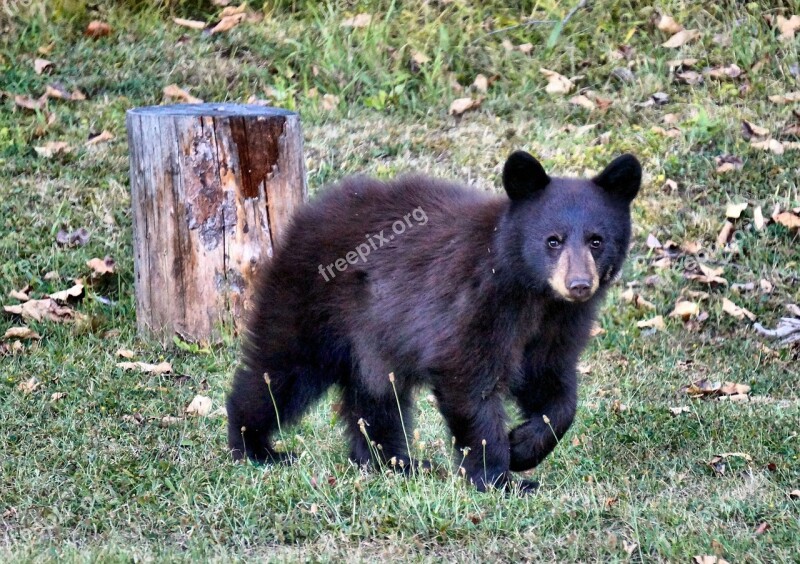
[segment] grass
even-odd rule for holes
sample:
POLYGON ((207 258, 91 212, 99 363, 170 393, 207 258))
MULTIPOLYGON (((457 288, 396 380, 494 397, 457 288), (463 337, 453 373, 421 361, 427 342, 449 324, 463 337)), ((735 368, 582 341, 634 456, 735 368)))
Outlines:
MULTIPOLYGON (((561 2, 354 2, 334 4, 279 1, 255 9, 265 17, 213 37, 175 26, 170 15, 213 21, 218 9, 201 2, 6 2, 0 11, 0 136, 0 295, 30 285, 36 298, 87 274, 86 260, 111 254, 118 263, 118 277, 92 290, 77 307, 89 320, 78 324, 29 323, 43 338, 0 360, 0 560, 11 561, 245 560, 364 560, 393 557, 409 560, 686 561, 697 555, 719 555, 731 561, 797 562, 800 502, 788 494, 800 486, 800 392, 797 348, 766 347, 749 325, 722 312, 723 295, 751 311, 767 326, 774 326, 788 303, 800 303, 799 235, 773 223, 761 232, 752 227, 752 207, 800 206, 798 151, 777 155, 753 148, 740 132, 742 118, 768 128, 776 137, 798 106, 771 104, 766 96, 798 90, 798 40, 781 42, 764 16, 800 14, 798 1, 711 4, 665 0, 657 7, 703 35, 677 51, 659 46, 669 37, 652 26, 654 8, 636 1, 597 0, 575 13, 556 37, 551 23, 487 33, 531 19, 560 21, 574 4, 561 2), (353 172, 387 177, 409 169, 462 180, 482 189, 497 190, 500 163, 511 150, 523 147, 540 156, 548 169, 576 175, 599 169, 617 153, 634 151, 647 169, 644 190, 634 207, 635 235, 630 260, 600 317, 602 332, 586 350, 578 419, 565 440, 532 475, 543 483, 540 493, 523 498, 475 492, 451 470, 450 438, 423 390, 412 449, 435 461, 444 471, 407 480, 383 471, 362 472, 348 463, 336 415, 325 401, 284 438, 302 456, 291 468, 232 465, 225 454, 225 418, 186 418, 162 428, 162 416, 179 416, 198 392, 221 406, 238 350, 235 336, 207 350, 194 346, 164 347, 136 336, 124 112, 130 107, 161 103, 163 87, 174 82, 208 101, 261 98, 302 113, 311 190, 353 172), (687 255, 659 270, 645 241, 650 232, 663 242, 704 241, 705 259, 731 283, 770 281, 774 291, 735 293, 730 287, 710 288, 683 278, 687 255), (583 109, 545 92, 541 66, 571 77, 614 103, 605 111, 583 109), (702 377, 751 385, 752 402, 691 400, 680 388, 702 377), (700 69, 736 63, 746 72, 740 79, 677 84, 667 61, 692 57, 700 69), (55 80, 87 94, 86 102, 49 101, 49 114, 15 108, 14 95, 37 97, 55 80), (709 319, 689 326, 667 316, 678 298, 693 290, 710 293, 700 303, 709 319), (132 348, 138 360, 172 362, 174 375, 135 374, 116 368, 116 349, 132 348), (452 99, 479 95, 468 88, 479 72, 493 80, 478 110, 458 118, 447 115, 452 99), (732 247, 715 244, 728 203, 749 202, 732 247), (92 233, 85 247, 56 246, 55 233, 81 227, 92 233), (67 141, 75 151, 46 160, 32 149, 49 141, 67 141), (630 282, 657 310, 640 310, 624 302, 621 295, 630 282), (745 163, 740 171, 717 175, 715 156, 735 154, 745 163), (112 36, 93 41, 82 33, 92 18, 109 22, 112 36), (362 10, 376 16, 370 28, 349 30, 338 23, 362 10), (88 134, 107 129, 117 137, 113 142, 85 148, 88 134), (662 313, 667 327, 654 333, 635 324, 662 313), (51 74, 36 75, 32 61, 39 55, 55 62, 51 74), (676 138, 658 133, 666 114, 675 114, 676 138), (711 469, 710 460, 721 453, 747 453, 726 458, 724 474, 711 469), (629 65, 635 76, 630 83, 613 78, 613 70, 629 65), (659 90, 670 97, 665 105, 639 106, 659 90), (42 383, 32 394, 18 388, 33 375, 42 383), (415 51, 431 59, 422 65, 410 64, 415 51), (323 107, 324 94, 336 96, 333 110, 323 107), (530 55, 506 47, 532 43, 530 55), (674 406, 688 406, 689 413, 670 415, 674 406), (655 286, 642 282, 656 273, 655 286)), ((22 321, 4 315, 0 333, 22 321)))

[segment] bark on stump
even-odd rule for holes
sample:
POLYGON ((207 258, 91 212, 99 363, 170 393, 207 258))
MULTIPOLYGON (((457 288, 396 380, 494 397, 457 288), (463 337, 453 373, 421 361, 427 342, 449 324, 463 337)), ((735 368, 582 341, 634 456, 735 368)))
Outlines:
POLYGON ((167 341, 176 333, 188 340, 206 342, 218 340, 220 324, 241 323, 250 298, 253 277, 259 266, 272 255, 273 248, 294 212, 307 198, 300 117, 290 111, 259 106, 227 104, 189 104, 138 108, 127 112, 133 221, 136 312, 139 332, 167 341))

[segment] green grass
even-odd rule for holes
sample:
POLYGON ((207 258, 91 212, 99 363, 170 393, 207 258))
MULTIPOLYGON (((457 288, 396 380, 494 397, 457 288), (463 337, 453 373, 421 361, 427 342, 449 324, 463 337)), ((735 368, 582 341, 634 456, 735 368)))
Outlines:
MULTIPOLYGON (((800 14, 800 3, 706 3, 665 0, 657 6, 703 36, 677 51, 659 46, 668 37, 653 27, 649 2, 598 0, 576 13, 556 37, 551 23, 487 33, 528 19, 560 20, 575 3, 546 0, 539 2, 274 2, 264 6, 264 18, 213 37, 175 26, 171 15, 214 21, 217 9, 205 2, 5 2, 0 15, 0 163, 0 291, 4 304, 16 303, 6 295, 29 284, 35 297, 67 287, 92 257, 114 256, 120 273, 110 284, 90 290, 78 308, 89 321, 72 325, 29 323, 43 337, 18 354, 0 357, 0 559, 6 561, 258 559, 328 561, 393 557, 412 560, 687 561, 696 555, 717 554, 733 562, 797 562, 800 506, 788 493, 800 487, 800 391, 797 348, 767 349, 749 325, 722 312, 723 295, 755 313, 760 322, 773 327, 789 303, 800 303, 800 239, 782 226, 752 229, 752 209, 800 206, 800 151, 777 155, 752 148, 740 133, 743 118, 778 133, 799 106, 772 104, 766 96, 800 89, 797 68, 799 41, 781 42, 763 16, 800 14), (302 113, 310 189, 358 171, 385 177, 410 169, 465 181, 481 189, 497 190, 500 164, 511 150, 523 147, 540 156, 548 169, 577 175, 595 171, 624 150, 638 154, 646 169, 644 191, 636 203, 632 255, 599 320, 605 330, 587 349, 578 418, 566 439, 532 475, 544 484, 537 495, 521 497, 477 493, 452 471, 449 436, 423 390, 419 397, 418 436, 411 445, 443 470, 408 480, 378 471, 364 473, 349 464, 336 416, 326 401, 286 433, 286 443, 302 455, 292 467, 233 465, 225 454, 225 418, 189 418, 162 428, 161 417, 179 416, 195 394, 203 393, 221 406, 238 350, 233 335, 209 351, 162 346, 136 336, 124 111, 162 101, 161 88, 173 82, 208 101, 266 99, 302 113), (729 283, 771 281, 774 291, 738 294, 716 287, 701 304, 710 317, 691 330, 667 315, 682 292, 709 289, 682 276, 687 256, 660 270, 645 243, 648 232, 665 242, 704 241, 707 264, 723 267, 729 283), (583 78, 577 84, 615 102, 607 111, 587 111, 546 93, 540 67, 583 78), (736 63, 746 72, 740 79, 689 86, 674 82, 667 60, 697 57, 699 69, 736 63), (757 401, 739 403, 690 399, 680 388, 701 377, 749 384, 757 401), (49 101, 56 118, 14 107, 14 95, 38 96, 55 80, 87 94, 86 102, 49 101), (493 79, 480 108, 458 119, 447 115, 450 101, 466 95, 478 72, 493 79), (733 251, 714 244, 729 202, 749 201, 733 251), (116 368, 116 349, 133 348, 137 360, 173 363, 174 375, 135 374, 116 368), (658 285, 636 288, 657 310, 636 310, 620 298, 626 284, 659 274, 658 285), (81 227, 92 232, 86 247, 57 247, 55 233, 81 227), (51 159, 39 158, 32 147, 65 140, 76 150, 51 159), (111 23, 113 34, 98 41, 83 37, 84 26, 96 17, 111 23), (727 153, 743 158, 743 170, 716 175, 714 158, 727 153), (347 30, 338 22, 363 10, 376 16, 370 29, 347 30), (673 113, 682 135, 671 139, 652 130, 673 113), (654 333, 636 328, 637 321, 664 314, 667 329, 654 333), (84 148, 86 137, 107 128, 117 137, 111 143, 84 148), (722 475, 707 464, 720 453, 745 453, 751 458, 729 457, 722 475), (54 61, 52 74, 36 75, 32 62, 39 55, 54 61), (659 90, 670 95, 665 106, 637 106, 659 90), (610 75, 615 68, 630 65, 635 79, 625 84, 610 75), (530 55, 504 49, 503 40, 534 45, 530 55), (34 375, 42 382, 37 392, 26 394, 17 387, 34 375), (320 103, 325 93, 339 97, 330 112, 320 103), (415 51, 431 58, 418 68, 409 63, 415 51), (616 57, 620 44, 633 49, 630 61, 616 57), (667 408, 683 405, 691 410, 675 418, 667 408), (598 124, 580 137, 573 129, 598 124), (609 131, 608 144, 595 141, 609 131), (54 269, 61 279, 44 279, 54 269)), ((0 334, 21 321, 3 315, 0 334)))

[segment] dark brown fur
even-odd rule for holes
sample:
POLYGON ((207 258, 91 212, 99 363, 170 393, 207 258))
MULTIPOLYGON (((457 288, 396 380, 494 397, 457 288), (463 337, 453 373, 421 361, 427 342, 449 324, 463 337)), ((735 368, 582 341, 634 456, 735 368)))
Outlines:
POLYGON ((351 178, 329 189, 299 213, 259 284, 243 350, 243 366, 237 371, 228 401, 229 444, 234 457, 268 461, 280 458, 270 443, 278 427, 291 424, 334 383, 343 389, 342 415, 347 427, 353 461, 366 464, 372 457, 364 431, 380 448, 380 457, 410 464, 401 422, 409 433, 412 428, 412 392, 419 384, 430 385, 458 447, 471 449, 463 462, 467 475, 479 489, 509 484, 510 471, 528 470, 541 462, 571 425, 577 404, 575 367, 608 282, 619 272, 630 236, 629 204, 638 189, 641 171, 633 157, 622 157, 593 181, 549 178, 531 156, 517 152, 507 161, 503 179, 509 197, 490 195, 425 177, 413 176, 386 183, 362 177, 351 178), (592 252, 591 266, 600 274, 600 288, 591 296, 574 301, 555 292, 549 283, 561 253, 570 253, 560 264, 575 263, 587 247, 587 237, 603 238, 603 249, 592 252), (509 395, 515 398, 526 421, 509 431, 502 399, 509 395), (343 271, 328 267, 366 243, 371 246, 366 260, 351 261, 343 271), (397 220, 406 224, 401 235, 391 230, 397 220), (554 237, 561 238, 561 250, 548 247, 554 237), (402 406, 402 423, 389 373, 402 406), (384 244, 375 244, 382 230, 384 244))

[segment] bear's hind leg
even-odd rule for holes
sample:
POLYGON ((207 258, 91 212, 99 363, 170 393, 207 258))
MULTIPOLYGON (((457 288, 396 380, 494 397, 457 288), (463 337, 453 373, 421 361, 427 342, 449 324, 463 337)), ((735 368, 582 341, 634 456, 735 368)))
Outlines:
POLYGON ((387 393, 378 395, 352 382, 344 387, 342 401, 343 407, 342 412, 347 422, 347 430, 351 445, 350 459, 359 464, 364 465, 377 460, 388 465, 394 463, 394 468, 405 473, 413 472, 421 463, 424 468, 430 468, 428 461, 416 461, 410 458, 408 450, 409 443, 406 432, 412 432, 413 418, 413 395, 411 389, 402 390, 398 389, 396 397, 391 387, 387 393))

